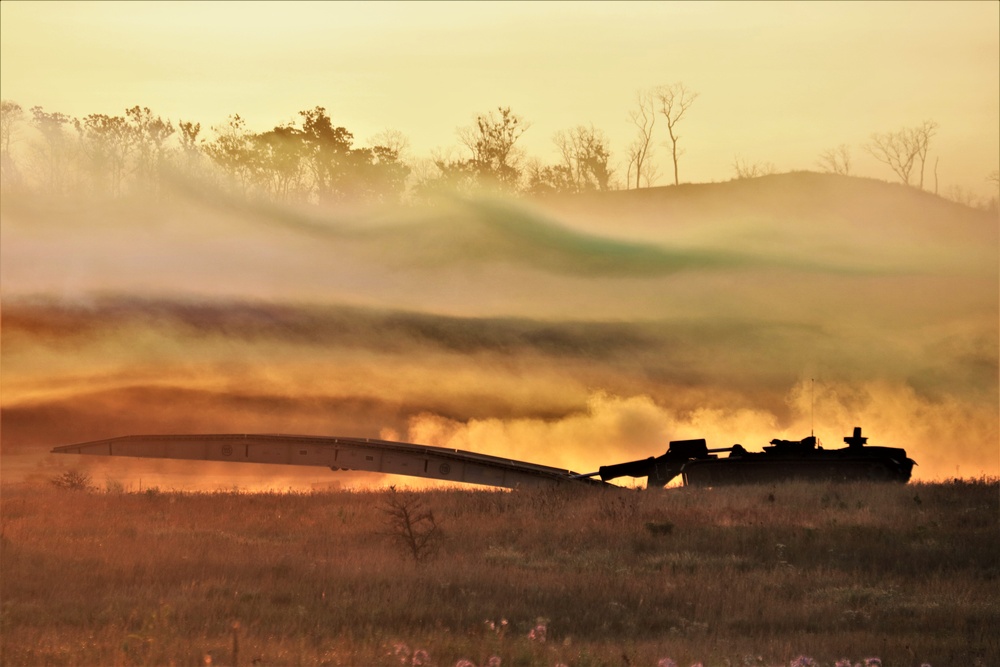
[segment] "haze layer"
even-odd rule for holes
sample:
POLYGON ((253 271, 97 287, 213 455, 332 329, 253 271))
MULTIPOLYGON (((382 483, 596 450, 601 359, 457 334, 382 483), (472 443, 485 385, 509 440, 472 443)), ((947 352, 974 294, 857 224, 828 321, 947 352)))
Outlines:
MULTIPOLYGON (((904 447, 918 463, 917 479, 998 473, 998 243, 995 217, 914 189, 866 179, 801 173, 735 181, 527 201, 484 197, 447 197, 419 207, 353 210, 294 209, 249 204, 185 187, 156 204, 138 200, 76 206, 5 195, 2 205, 3 361, 3 455, 41 465, 50 446, 132 433, 269 432, 383 437, 491 453, 577 469, 662 453, 672 438, 707 437, 711 447, 740 443, 754 451, 774 437, 802 438, 814 430, 826 447, 838 447, 853 426, 862 426, 873 444, 904 447)), ((100 462, 100 473, 122 478, 171 471, 175 487, 238 483, 248 475, 292 486, 335 477, 321 470, 199 468, 191 464, 100 462)))

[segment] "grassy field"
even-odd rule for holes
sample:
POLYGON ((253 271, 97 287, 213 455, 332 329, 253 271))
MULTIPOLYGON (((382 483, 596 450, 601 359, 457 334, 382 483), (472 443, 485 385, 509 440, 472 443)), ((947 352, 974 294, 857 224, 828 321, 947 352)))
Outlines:
POLYGON ((298 494, 123 492, 120 486, 82 492, 43 484, 2 486, 2 665, 435 665, 442 667, 541 665, 694 665, 854 665, 876 657, 886 666, 1000 665, 1000 482, 990 479, 904 485, 808 485, 655 491, 568 489, 514 493, 477 490, 381 491, 298 494), (429 535, 418 563, 390 509, 407 509, 417 538, 431 525, 418 517, 432 513, 437 532, 429 535))

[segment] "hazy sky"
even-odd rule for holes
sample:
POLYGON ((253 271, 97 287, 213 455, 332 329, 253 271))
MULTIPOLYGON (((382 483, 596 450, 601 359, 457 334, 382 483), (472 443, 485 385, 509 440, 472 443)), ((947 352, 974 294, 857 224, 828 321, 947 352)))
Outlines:
MULTIPOLYGON (((680 80, 701 94, 682 128, 682 180, 699 182, 731 179, 733 158, 774 163, 778 170, 815 169, 819 152, 845 142, 853 147, 858 174, 890 179, 893 174, 862 153, 861 145, 872 132, 894 130, 933 118, 941 126, 930 155, 938 159, 941 190, 956 184, 987 194, 986 177, 1000 161, 1000 2, 551 3, 149 2, 24 2, 2 1, 0 81, 3 99, 78 116, 94 113, 118 114, 139 103, 170 119, 196 120, 207 128, 238 112, 259 131, 294 118, 297 111, 321 105, 362 144, 381 129, 396 128, 409 137, 414 157, 458 146, 456 127, 470 124, 476 113, 508 105, 533 124, 522 140, 529 153, 550 162, 556 159, 551 140, 554 132, 590 122, 607 133, 619 162, 634 131, 627 118, 637 89, 680 80)), ((667 184, 666 149, 660 148, 661 184, 667 184)))

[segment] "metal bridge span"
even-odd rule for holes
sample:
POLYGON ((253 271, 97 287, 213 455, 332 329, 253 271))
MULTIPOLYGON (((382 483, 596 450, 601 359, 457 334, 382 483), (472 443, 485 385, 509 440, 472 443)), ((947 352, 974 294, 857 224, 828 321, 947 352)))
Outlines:
POLYGON ((366 438, 255 434, 204 434, 200 435, 133 435, 55 447, 51 453, 245 463, 255 463, 326 467, 335 470, 351 470, 410 476, 470 484, 509 488, 529 488, 570 483, 605 484, 597 480, 577 478, 572 471, 461 450, 366 438))

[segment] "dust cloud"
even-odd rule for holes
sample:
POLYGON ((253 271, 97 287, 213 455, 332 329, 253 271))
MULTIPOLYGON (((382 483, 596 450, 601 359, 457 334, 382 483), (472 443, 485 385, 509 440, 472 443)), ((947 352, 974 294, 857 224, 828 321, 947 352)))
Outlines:
POLYGON ((73 465, 88 466, 96 479, 184 488, 311 488, 315 485, 383 483, 381 477, 307 469, 124 460, 79 461, 47 454, 51 446, 135 433, 256 432, 381 437, 478 451, 579 470, 664 452, 670 439, 705 437, 713 447, 737 443, 756 451, 773 437, 800 438, 814 431, 826 447, 837 447, 854 426, 862 426, 872 444, 907 448, 918 480, 1000 474, 998 374, 998 246, 996 217, 909 188, 863 179, 804 173, 737 181, 529 201, 457 196, 403 208, 357 209, 280 208, 182 188, 155 202, 129 199, 108 203, 59 202, 4 195, 0 231, 2 296, 2 448, 4 480, 41 477, 73 465))

